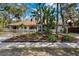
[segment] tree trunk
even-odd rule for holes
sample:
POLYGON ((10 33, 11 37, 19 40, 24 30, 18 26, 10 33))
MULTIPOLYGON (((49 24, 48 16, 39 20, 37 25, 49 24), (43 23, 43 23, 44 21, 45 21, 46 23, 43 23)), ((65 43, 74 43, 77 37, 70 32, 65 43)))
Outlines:
POLYGON ((67 31, 64 33, 68 33, 68 29, 66 24, 65 24, 63 12, 62 8, 62 4, 60 4, 60 13, 62 20, 62 28, 63 28, 67 31))
POLYGON ((41 3, 39 3, 40 15, 40 20, 41 24, 40 22, 41 26, 41 33, 43 33, 43 20, 41 8, 40 5, 41 7, 41 3))
POLYGON ((64 18, 62 10, 62 4, 60 4, 60 13, 62 20, 62 24, 63 26, 61 27, 65 27, 64 24, 64 18))
POLYGON ((59 16, 58 18, 59 14, 58 16, 59 12, 58 9, 59 11, 59 5, 58 7, 59 4, 57 2, 57 17, 56 28, 56 34, 58 34, 58 24, 59 16))
POLYGON ((66 31, 68 29, 64 28, 67 26, 64 24, 64 17, 62 8, 62 4, 60 2, 60 13, 62 20, 62 29, 63 27, 66 31))

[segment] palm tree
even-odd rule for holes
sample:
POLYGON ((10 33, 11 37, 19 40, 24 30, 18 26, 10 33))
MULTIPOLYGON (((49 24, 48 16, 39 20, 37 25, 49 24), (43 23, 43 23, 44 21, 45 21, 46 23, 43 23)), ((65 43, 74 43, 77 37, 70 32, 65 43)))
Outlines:
POLYGON ((43 33, 43 14, 42 9, 44 5, 44 4, 39 3, 39 4, 36 5, 38 6, 36 10, 32 12, 32 16, 35 18, 40 25, 41 29, 40 27, 41 33, 43 33))
POLYGON ((41 34, 43 31, 44 28, 43 26, 47 24, 47 27, 49 27, 49 30, 54 25, 53 22, 55 20, 55 17, 54 17, 54 9, 48 6, 45 6, 45 4, 39 4, 37 9, 38 9, 32 12, 33 15, 36 19, 39 19, 39 20, 37 20, 41 24, 41 34), (45 24, 46 21, 46 24, 45 24), (39 21, 40 20, 40 21, 39 21))
POLYGON ((43 33, 43 28, 44 30, 43 25, 43 15, 44 13, 42 11, 45 4, 43 4, 39 3, 39 5, 38 3, 39 7, 40 19, 41 29, 41 33, 43 33))
POLYGON ((45 23, 46 27, 45 30, 48 31, 46 32, 51 34, 52 32, 51 33, 51 29, 54 29, 55 25, 55 16, 54 15, 55 9, 49 6, 45 6, 44 8, 43 6, 43 11, 42 11, 44 15, 43 16, 43 24, 46 20, 46 25, 45 23))

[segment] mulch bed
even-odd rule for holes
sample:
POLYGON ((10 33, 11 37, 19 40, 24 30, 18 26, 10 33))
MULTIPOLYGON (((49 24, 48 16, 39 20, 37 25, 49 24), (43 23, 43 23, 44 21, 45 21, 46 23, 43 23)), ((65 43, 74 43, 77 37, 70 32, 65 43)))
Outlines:
MULTIPOLYGON (((25 34, 27 35, 22 35, 14 37, 4 41, 2 42, 51 42, 49 41, 48 40, 48 35, 44 34, 25 34)), ((62 40, 64 36, 62 35, 58 35, 58 40, 56 41, 64 42, 62 40)), ((76 43, 78 40, 79 39, 75 39, 72 43, 76 43)), ((54 33, 53 35, 55 35, 54 33)))
POLYGON ((41 42, 41 41, 43 42, 48 41, 46 40, 47 38, 47 36, 45 35, 38 34, 40 35, 34 34, 25 34, 27 35, 22 35, 14 37, 4 41, 2 42, 41 42))

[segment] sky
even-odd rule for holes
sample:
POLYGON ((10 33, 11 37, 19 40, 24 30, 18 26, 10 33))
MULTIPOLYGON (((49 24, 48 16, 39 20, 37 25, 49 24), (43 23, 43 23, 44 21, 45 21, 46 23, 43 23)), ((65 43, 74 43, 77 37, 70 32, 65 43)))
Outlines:
MULTIPOLYGON (((31 19, 31 17, 32 13, 30 13, 38 7, 37 4, 38 3, 27 3, 26 6, 26 8, 28 8, 26 11, 24 16, 23 19, 31 19)), ((51 4, 47 3, 46 5, 48 6, 52 6, 52 2, 51 4)), ((54 4, 53 7, 56 7, 54 4)))
MULTIPOLYGON (((24 5, 26 7, 26 11, 22 17, 20 18, 23 20, 29 19, 27 20, 31 19, 32 11, 36 9, 38 6, 37 4, 39 3, 17 3, 18 6, 19 5, 24 5)), ((54 3, 55 4, 51 3, 45 3, 46 6, 53 6, 53 9, 54 7, 56 12, 56 4, 54 3)), ((79 10, 79 4, 76 5, 78 5, 77 9, 79 10)), ((54 15, 56 16, 57 11, 56 13, 55 11, 54 15)), ((12 4, 14 5, 16 5, 16 4, 12 4)), ((60 15, 59 18, 61 18, 60 15)), ((59 11, 60 13, 60 8, 59 11)), ((11 4, 13 3, 9 3, 11 4)), ((15 18, 14 20, 16 20, 15 18)))
MULTIPOLYGON (((31 19, 31 17, 32 13, 30 13, 38 7, 37 4, 39 3, 24 3, 24 4, 26 7, 27 8, 25 13, 22 18, 23 20, 30 19, 31 19)), ((44 4, 47 6, 52 6, 52 4, 54 8, 56 8, 56 4, 54 3, 55 4, 49 3, 44 4)), ((17 5, 22 5, 20 3, 17 5)), ((56 13, 55 11, 55 15, 56 17, 56 13)), ((79 6, 79 4, 77 5, 79 6)), ((79 7, 77 8, 79 9, 79 7)), ((60 16, 59 18, 61 18, 60 16)), ((60 10, 59 9, 59 11, 60 11, 60 10)))
POLYGON ((28 3, 27 6, 27 8, 30 8, 26 11, 25 18, 26 19, 30 19, 31 17, 30 18, 32 10, 35 10, 37 7, 35 3, 28 3))

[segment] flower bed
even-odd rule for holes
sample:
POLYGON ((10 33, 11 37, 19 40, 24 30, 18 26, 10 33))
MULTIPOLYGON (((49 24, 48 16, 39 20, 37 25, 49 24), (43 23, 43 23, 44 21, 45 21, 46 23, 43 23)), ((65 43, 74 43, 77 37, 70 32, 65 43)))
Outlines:
POLYGON ((33 33, 34 34, 29 34, 17 36, 4 41, 2 42, 77 42, 77 39, 70 35, 62 35, 58 34, 60 35, 54 34, 47 34, 49 35, 45 34, 33 33))

